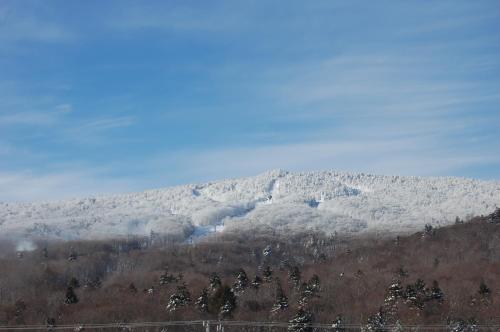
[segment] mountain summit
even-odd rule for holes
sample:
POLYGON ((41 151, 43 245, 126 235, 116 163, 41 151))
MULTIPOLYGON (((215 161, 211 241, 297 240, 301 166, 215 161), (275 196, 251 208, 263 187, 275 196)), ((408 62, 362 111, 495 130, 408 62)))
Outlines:
POLYGON ((308 230, 345 233, 407 233, 422 229, 425 224, 442 225, 453 223, 456 217, 463 219, 469 216, 489 213, 500 205, 500 182, 448 177, 421 177, 387 176, 327 171, 319 172, 295 173, 275 169, 257 176, 181 186, 135 193, 51 202, 19 203, 0 203, 0 236, 28 238, 95 239, 122 237, 130 235, 147 236, 153 233, 165 234, 185 238, 202 235, 215 231, 246 231, 267 230, 293 232, 308 230))

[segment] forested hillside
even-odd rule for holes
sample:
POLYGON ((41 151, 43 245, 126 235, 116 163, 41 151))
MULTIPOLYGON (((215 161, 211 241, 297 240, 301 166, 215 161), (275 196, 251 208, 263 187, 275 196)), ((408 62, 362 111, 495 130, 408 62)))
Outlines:
POLYGON ((295 234, 288 237, 277 233, 222 233, 193 244, 178 242, 164 238, 139 238, 101 242, 39 242, 32 251, 16 252, 15 247, 5 242, 1 251, 0 266, 0 325, 90 323, 214 319, 261 321, 280 321, 296 323, 361 324, 376 329, 393 324, 412 325, 447 324, 453 326, 500 323, 500 215, 498 211, 490 216, 474 218, 465 222, 458 219, 455 225, 438 228, 429 226, 410 236, 387 238, 350 238, 332 234, 295 234))

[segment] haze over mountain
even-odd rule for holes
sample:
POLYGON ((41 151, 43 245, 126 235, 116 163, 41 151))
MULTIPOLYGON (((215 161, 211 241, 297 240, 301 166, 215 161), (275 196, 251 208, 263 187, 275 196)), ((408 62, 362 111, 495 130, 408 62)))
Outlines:
POLYGON ((27 238, 96 239, 121 237, 131 235, 148 236, 154 232, 188 238, 201 236, 214 231, 248 231, 267 230, 293 232, 308 230, 360 234, 375 232, 381 234, 408 233, 422 229, 425 224, 440 225, 453 223, 457 216, 461 218, 489 213, 500 205, 500 182, 450 177, 413 177, 372 175, 360 173, 318 172, 296 173, 276 169, 253 177, 225 180, 200 184, 193 184, 136 193, 48 202, 20 203, 0 203, 0 236, 27 238))

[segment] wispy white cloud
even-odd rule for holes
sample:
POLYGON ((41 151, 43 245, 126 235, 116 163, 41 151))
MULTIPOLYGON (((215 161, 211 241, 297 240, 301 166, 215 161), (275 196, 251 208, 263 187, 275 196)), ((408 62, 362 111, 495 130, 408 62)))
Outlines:
POLYGON ((136 122, 136 118, 132 116, 116 116, 114 117, 96 118, 77 123, 72 123, 64 128, 61 129, 61 135, 70 140, 77 143, 86 145, 91 144, 98 144, 105 141, 109 142, 109 137, 107 136, 111 131, 132 126, 136 122))

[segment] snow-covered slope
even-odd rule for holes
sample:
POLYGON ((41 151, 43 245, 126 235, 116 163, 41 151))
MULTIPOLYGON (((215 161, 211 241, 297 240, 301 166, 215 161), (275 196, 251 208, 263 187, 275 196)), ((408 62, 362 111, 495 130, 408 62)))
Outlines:
POLYGON ((278 170, 247 178, 220 181, 196 185, 187 185, 138 193, 41 203, 0 203, 0 236, 63 238, 68 239, 108 238, 130 235, 148 235, 152 233, 163 233, 186 237, 203 234, 213 229, 215 225, 226 230, 241 230, 272 229, 278 231, 299 231, 311 229, 329 232, 380 232, 405 233, 422 229, 425 223, 440 225, 454 222, 456 216, 463 218, 474 215, 487 214, 500 205, 500 182, 490 182, 459 178, 433 178, 390 176, 328 172, 293 173, 278 170))

